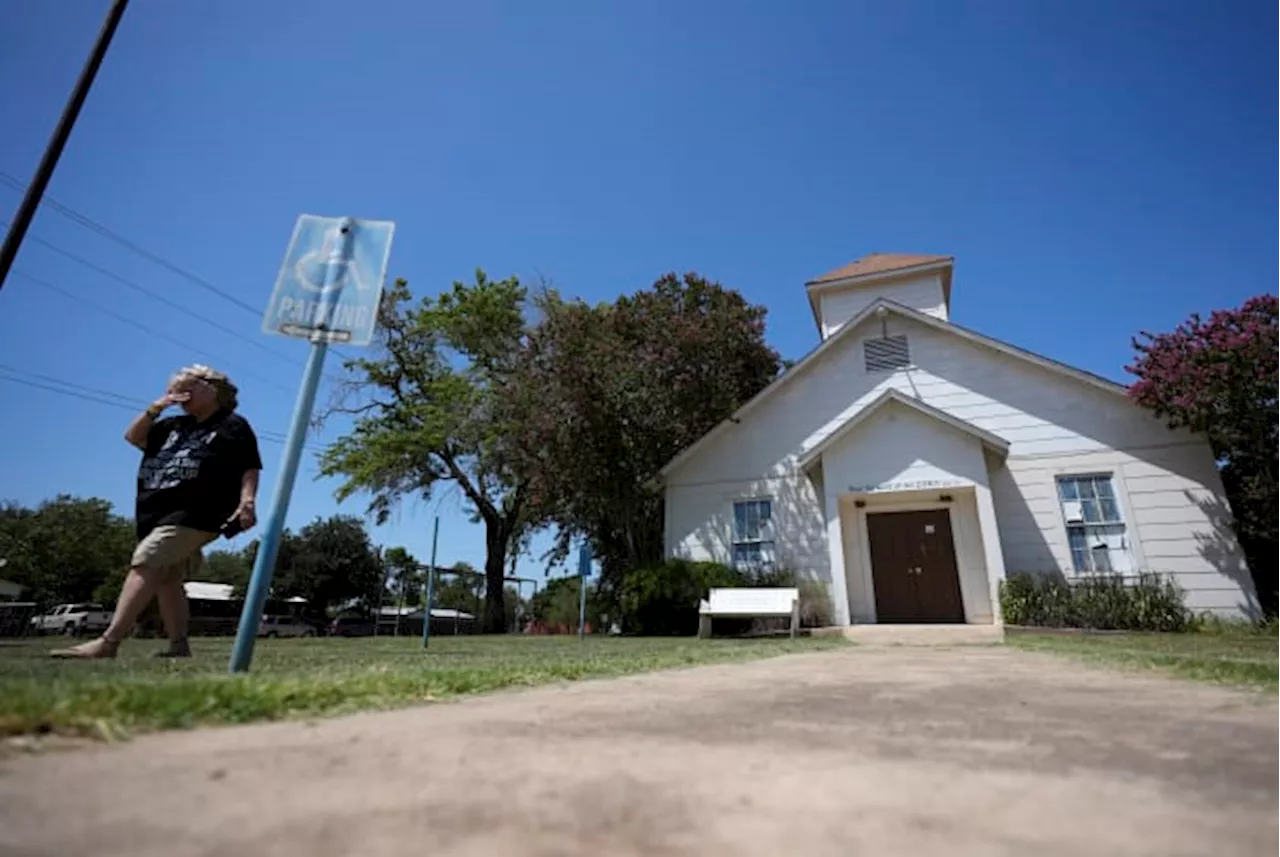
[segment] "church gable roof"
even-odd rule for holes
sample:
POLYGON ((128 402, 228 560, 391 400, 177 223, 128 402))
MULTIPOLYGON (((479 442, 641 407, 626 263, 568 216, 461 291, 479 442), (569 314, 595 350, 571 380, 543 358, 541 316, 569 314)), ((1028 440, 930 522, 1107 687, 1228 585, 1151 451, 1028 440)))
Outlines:
POLYGON ((990 450, 1002 456, 1008 454, 1009 442, 995 434, 895 389, 890 388, 881 393, 878 397, 851 416, 818 443, 800 456, 798 463, 801 468, 807 470, 819 463, 823 454, 853 432, 875 414, 891 404, 895 403, 915 411, 929 418, 975 438, 990 450))
POLYGON ((953 261, 953 257, 936 255, 885 253, 872 253, 846 265, 828 272, 808 281, 807 285, 815 285, 870 275, 890 272, 939 263, 953 261))
POLYGON ((1126 387, 1102 377, 935 317, 885 298, 878 298, 829 336, 782 375, 697 441, 671 459, 658 473, 657 478, 662 479, 712 439, 774 396, 817 363, 820 357, 841 346, 853 332, 882 308, 891 313, 917 322, 946 335, 955 336, 1037 366, 1080 383, 1086 384, 1118 396, 1126 395, 1126 387))

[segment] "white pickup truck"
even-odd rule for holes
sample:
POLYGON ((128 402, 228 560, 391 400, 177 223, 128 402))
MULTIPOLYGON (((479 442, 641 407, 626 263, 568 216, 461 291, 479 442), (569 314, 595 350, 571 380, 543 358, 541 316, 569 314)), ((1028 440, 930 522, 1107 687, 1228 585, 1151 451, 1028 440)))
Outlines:
POLYGON ((72 636, 100 632, 107 628, 111 619, 111 613, 98 604, 86 603, 59 604, 45 614, 32 617, 31 622, 32 630, 40 634, 58 633, 72 636))

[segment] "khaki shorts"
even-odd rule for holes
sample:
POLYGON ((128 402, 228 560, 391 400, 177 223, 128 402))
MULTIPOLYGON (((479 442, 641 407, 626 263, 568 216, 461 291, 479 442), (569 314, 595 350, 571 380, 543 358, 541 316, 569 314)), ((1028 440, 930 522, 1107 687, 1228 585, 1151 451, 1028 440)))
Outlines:
POLYGON ((182 580, 199 571, 203 561, 201 550, 204 546, 217 538, 217 534, 175 525, 158 526, 139 542, 132 556, 131 567, 149 575, 153 575, 161 582, 182 580))

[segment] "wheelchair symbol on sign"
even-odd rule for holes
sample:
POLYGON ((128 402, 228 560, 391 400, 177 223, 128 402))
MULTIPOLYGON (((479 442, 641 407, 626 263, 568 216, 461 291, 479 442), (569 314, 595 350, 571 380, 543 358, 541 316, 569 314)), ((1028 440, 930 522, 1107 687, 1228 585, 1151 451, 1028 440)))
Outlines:
POLYGON ((368 287, 363 281, 354 259, 345 258, 343 251, 344 239, 338 226, 326 231, 320 248, 304 254, 295 265, 295 279, 304 290, 323 295, 340 291, 349 282, 359 291, 365 291, 368 287))

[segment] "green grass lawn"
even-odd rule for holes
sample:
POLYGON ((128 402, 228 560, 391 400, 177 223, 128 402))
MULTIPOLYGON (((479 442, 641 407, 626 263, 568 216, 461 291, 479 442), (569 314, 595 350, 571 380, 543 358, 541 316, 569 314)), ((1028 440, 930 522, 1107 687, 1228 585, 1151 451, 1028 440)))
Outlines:
POLYGON ((1261 689, 1276 693, 1279 664, 1277 637, 1273 634, 1223 633, 1147 634, 1142 633, 1063 635, 1018 633, 1006 635, 1008 645, 1026 650, 1048 652, 1131 669, 1155 670, 1178 677, 1219 684, 1261 689))
POLYGON ((843 645, 841 638, 710 640, 675 638, 541 637, 449 637, 432 638, 429 650, 423 652, 419 638, 389 638, 258 640, 251 674, 236 676, 226 674, 231 639, 193 639, 194 659, 173 661, 152 658, 162 641, 127 641, 115 661, 71 662, 50 660, 47 652, 65 643, 55 637, 0 644, 0 737, 51 732, 111 738, 142 731, 336 714, 366 709, 383 709, 505 688, 625 674, 715 662, 747 660, 843 645))

